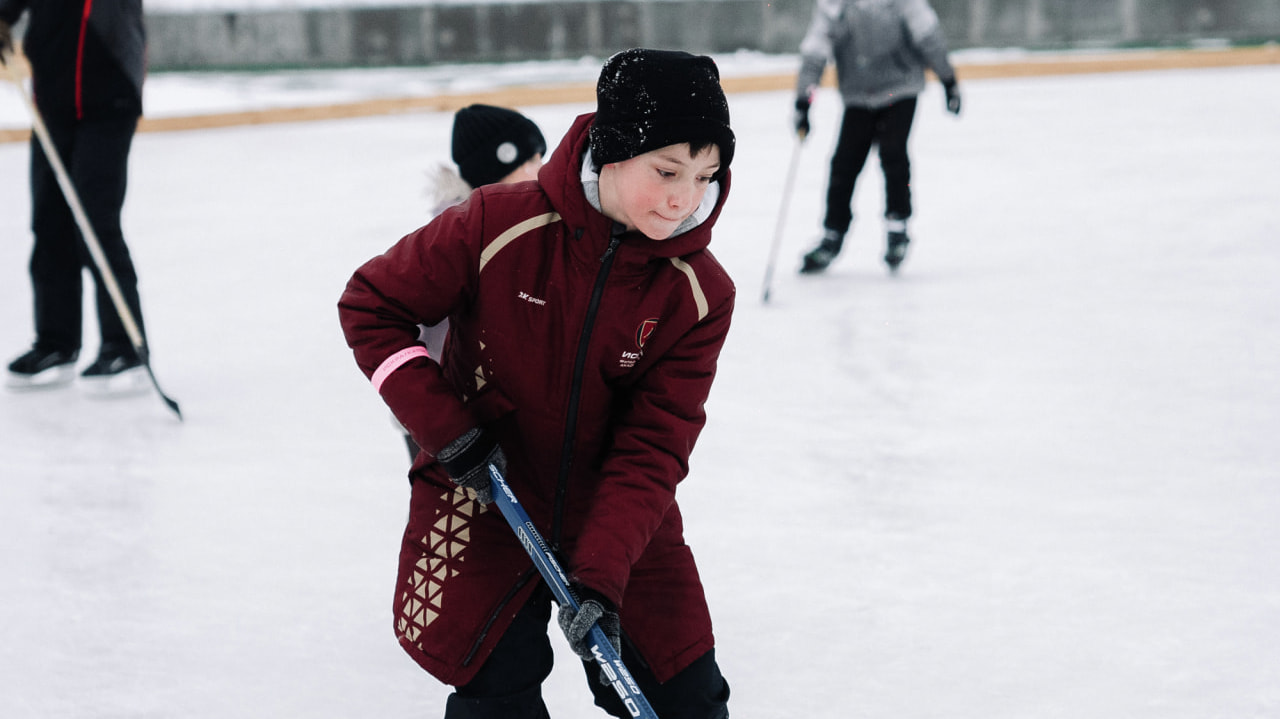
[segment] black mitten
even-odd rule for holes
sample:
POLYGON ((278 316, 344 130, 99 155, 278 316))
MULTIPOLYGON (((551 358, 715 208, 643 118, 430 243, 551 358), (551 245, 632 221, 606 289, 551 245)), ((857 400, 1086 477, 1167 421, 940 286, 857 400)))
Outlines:
POLYGON ((961 98, 957 83, 954 79, 952 79, 943 83, 946 96, 946 107, 947 111, 955 115, 959 115, 961 108, 961 98))
POLYGON ((0 64, 7 64, 7 55, 11 52, 13 47, 11 25, 3 20, 0 20, 0 64))
POLYGON ((809 111, 811 104, 811 98, 807 95, 802 95, 796 99, 794 107, 795 111, 793 120, 797 135, 802 139, 807 136, 810 130, 809 111))
POLYGON ((442 465, 453 481, 461 487, 473 490, 477 501, 484 505, 492 502, 491 481, 488 466, 492 464, 505 474, 506 468, 506 457, 491 435, 476 427, 449 443, 436 454, 437 461, 442 465))

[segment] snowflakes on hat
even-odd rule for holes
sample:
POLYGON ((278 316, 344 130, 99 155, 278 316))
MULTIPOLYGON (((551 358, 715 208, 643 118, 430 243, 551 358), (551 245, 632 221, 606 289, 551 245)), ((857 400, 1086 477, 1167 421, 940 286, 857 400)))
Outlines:
POLYGON ((671 145, 683 143, 713 143, 720 147, 722 167, 726 167, 732 158, 734 141, 730 126, 727 100, 720 85, 718 69, 711 58, 682 52, 635 49, 616 54, 606 62, 597 85, 597 106, 590 137, 592 157, 598 168, 671 145))

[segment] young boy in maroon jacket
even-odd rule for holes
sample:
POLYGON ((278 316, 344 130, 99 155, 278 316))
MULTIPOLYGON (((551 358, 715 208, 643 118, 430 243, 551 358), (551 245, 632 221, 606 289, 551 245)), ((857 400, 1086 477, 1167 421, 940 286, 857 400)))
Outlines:
MULTIPOLYGON (((445 709, 448 719, 548 717, 540 687, 551 671, 550 594, 491 500, 487 464, 501 467, 521 502, 561 557, 583 602, 579 613, 560 609, 558 622, 577 653, 586 654, 584 635, 596 620, 611 637, 658 715, 666 719, 726 718, 729 688, 716 663, 710 614, 675 496, 705 417, 704 408, 733 309, 734 284, 706 247, 728 192, 735 142, 717 69, 710 57, 634 48, 607 60, 597 86, 597 111, 579 117, 533 182, 483 187, 357 270, 339 302, 340 321, 357 363, 423 451, 411 468, 412 495, 394 601, 395 630, 403 648, 430 674, 455 687, 445 709), (417 340, 419 326, 447 319, 452 330, 441 357, 430 357, 417 340)), ((595 662, 583 662, 596 703, 614 716, 628 716, 612 689, 601 683, 595 662)))

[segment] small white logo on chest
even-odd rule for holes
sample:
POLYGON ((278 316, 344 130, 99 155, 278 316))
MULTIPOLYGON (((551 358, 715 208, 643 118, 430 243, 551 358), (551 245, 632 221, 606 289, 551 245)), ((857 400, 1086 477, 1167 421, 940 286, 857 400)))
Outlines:
POLYGON ((542 306, 547 305, 546 300, 534 297, 523 291, 519 291, 518 294, 518 298, 535 305, 542 306))

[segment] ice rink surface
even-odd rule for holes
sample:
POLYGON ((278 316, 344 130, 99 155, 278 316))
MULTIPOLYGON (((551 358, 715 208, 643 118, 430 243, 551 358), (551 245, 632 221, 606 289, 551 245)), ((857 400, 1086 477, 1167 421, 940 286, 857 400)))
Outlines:
MULTIPOLYGON (((798 277, 798 258, 816 238, 839 102, 829 89, 819 95, 788 213, 770 305, 759 300, 792 146, 788 92, 731 95, 739 146, 732 190, 712 247, 739 284, 738 310, 681 501, 710 599, 734 718, 1257 719, 1280 716, 1280 187, 1280 66, 965 82, 962 117, 946 116, 937 84, 923 94, 913 136, 914 241, 900 277, 884 272, 880 168, 873 157, 857 190, 857 219, 844 253, 824 277, 798 277)), ((418 113, 364 119, 138 135, 124 226, 139 272, 156 376, 187 417, 179 424, 153 394, 109 401, 87 398, 76 384, 58 391, 0 394, 0 710, 4 718, 440 717, 446 692, 395 645, 390 616, 396 556, 407 507, 406 454, 385 408, 349 357, 334 306, 353 269, 428 219, 427 170, 447 158, 450 114, 418 113)), ((0 347, 7 361, 31 342, 27 146, 0 143, 0 347)), ((560 662, 545 691, 554 717, 595 717, 575 662, 555 637, 560 662)), ((585 105, 523 107, 554 143, 585 105)), ((91 360, 98 342, 90 326, 81 363, 91 360)))

